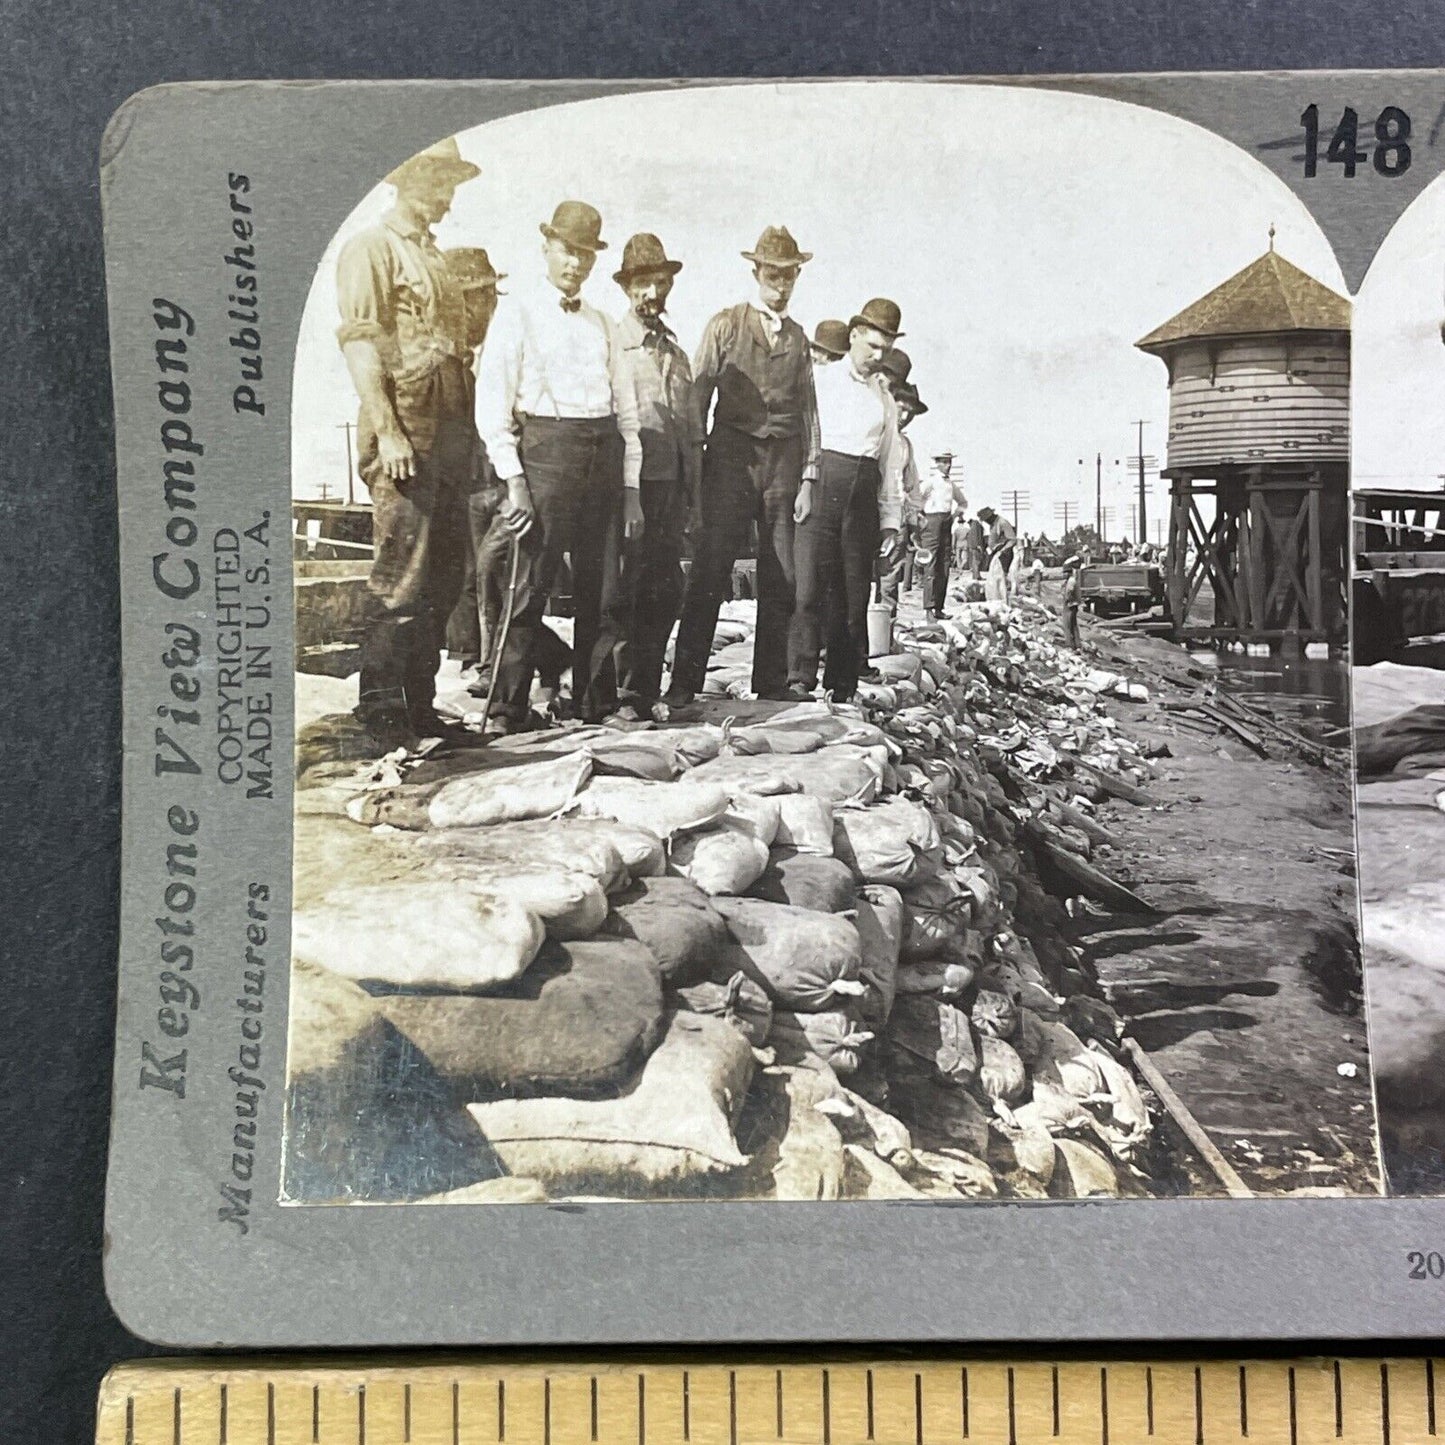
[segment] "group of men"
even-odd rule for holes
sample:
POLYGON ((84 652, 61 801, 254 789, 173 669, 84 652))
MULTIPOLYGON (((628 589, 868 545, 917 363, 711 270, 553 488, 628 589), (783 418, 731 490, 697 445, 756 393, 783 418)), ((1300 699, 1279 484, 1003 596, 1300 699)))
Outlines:
POLYGON ((928 611, 943 612, 953 518, 966 504, 945 452, 920 480, 905 428, 926 408, 910 379, 898 305, 883 297, 867 301, 849 321, 821 322, 811 340, 787 309, 801 270, 811 258, 784 227, 768 227, 750 251, 754 293, 712 317, 692 363, 664 318, 679 262, 648 232, 629 238, 614 278, 629 306, 616 323, 581 294, 605 242, 600 214, 584 201, 564 200, 541 226, 543 274, 498 299, 501 276, 480 248, 439 251, 432 233, 460 186, 480 172, 449 139, 409 159, 388 176, 397 199, 379 223, 349 240, 338 259, 339 341, 360 400, 359 469, 373 501, 372 615, 362 650, 358 717, 385 748, 452 731, 435 710, 435 678, 444 644, 477 667, 472 689, 491 698, 496 732, 534 728, 533 686, 553 696, 570 668, 575 713, 588 721, 640 721, 701 692, 720 608, 755 525, 757 622, 751 686, 761 698, 811 697, 825 656, 824 689, 845 700, 868 673, 867 606, 874 591, 897 583, 911 517, 928 561, 928 611), (545 605, 564 577, 572 598, 573 634, 570 647, 543 622, 545 605), (662 696, 663 656, 677 623, 669 691, 662 696), (685 538, 691 540, 691 571, 681 568, 685 538))

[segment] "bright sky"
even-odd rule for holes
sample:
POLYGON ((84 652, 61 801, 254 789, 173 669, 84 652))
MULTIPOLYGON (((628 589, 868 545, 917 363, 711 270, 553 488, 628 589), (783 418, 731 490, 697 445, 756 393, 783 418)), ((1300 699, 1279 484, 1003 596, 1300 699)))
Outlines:
MULTIPOLYGON (((718 87, 604 98, 526 113, 458 133, 459 147, 484 173, 461 188, 437 235, 441 246, 485 245, 499 269, 516 277, 541 274, 539 225, 563 197, 588 200, 602 212, 608 242, 585 293, 615 315, 626 301, 611 277, 628 234, 651 229, 684 265, 670 303, 671 322, 691 352, 709 315, 749 294, 752 278, 741 256, 766 224, 785 224, 815 259, 803 269, 791 311, 809 330, 822 317, 848 318, 869 296, 886 295, 900 303, 914 378, 931 409, 911 429, 920 452, 947 443, 960 457, 971 505, 1003 505, 1006 490, 1027 491, 1020 527, 1058 535, 1057 502, 1093 519, 1095 452, 1104 452, 1105 505, 1115 508, 1111 537, 1127 531, 1134 487, 1122 462, 1136 450, 1135 420, 1145 418, 1144 452, 1161 453, 1168 407, 1164 366, 1132 343, 1264 252, 1272 222, 1279 252, 1335 289, 1345 288, 1329 245, 1299 199, 1243 150, 1188 123, 1115 101, 1047 91, 947 83, 830 82, 718 87)), ((344 422, 355 418, 356 400, 335 340, 334 261, 340 245, 389 206, 391 189, 380 184, 360 202, 321 259, 299 334, 293 421, 293 490, 298 497, 345 494, 344 422)), ((1164 513, 1164 487, 1151 486, 1151 535, 1164 513)))
POLYGON ((1421 194, 1391 230, 1368 271, 1355 307, 1352 342, 1353 388, 1352 400, 1353 480, 1358 487, 1440 488, 1445 467, 1445 347, 1440 334, 1445 313, 1445 180, 1437 180, 1421 194))

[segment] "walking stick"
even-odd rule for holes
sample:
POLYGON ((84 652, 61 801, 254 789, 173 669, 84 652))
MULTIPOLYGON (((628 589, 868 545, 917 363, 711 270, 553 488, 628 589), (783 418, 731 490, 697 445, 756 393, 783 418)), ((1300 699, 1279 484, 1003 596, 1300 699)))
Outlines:
POLYGON ((515 593, 520 557, 520 543, 516 535, 509 538, 509 579, 498 641, 493 651, 493 661, 483 713, 482 729, 483 735, 489 725, 500 667, 514 611, 515 593))

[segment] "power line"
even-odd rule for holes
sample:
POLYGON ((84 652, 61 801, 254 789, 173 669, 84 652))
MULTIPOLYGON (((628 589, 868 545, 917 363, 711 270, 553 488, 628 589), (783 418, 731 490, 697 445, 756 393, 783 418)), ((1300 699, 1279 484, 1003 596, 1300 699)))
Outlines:
POLYGON ((1004 506, 1012 509, 1014 527, 1016 532, 1019 524, 1019 510, 1021 505, 1026 508, 1031 505, 1031 493, 1026 490, 1015 490, 1006 491, 1002 494, 1004 506))

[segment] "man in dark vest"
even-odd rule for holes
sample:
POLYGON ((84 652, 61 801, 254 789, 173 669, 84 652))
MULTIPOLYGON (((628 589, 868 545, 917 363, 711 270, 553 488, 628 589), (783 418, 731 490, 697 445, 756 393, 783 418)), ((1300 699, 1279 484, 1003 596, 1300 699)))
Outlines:
POLYGON ((729 592, 733 563, 746 547, 751 523, 758 524, 757 611, 752 687, 759 697, 780 698, 787 696, 787 640, 794 599, 793 535, 795 522, 805 520, 812 506, 812 484, 819 471, 820 441, 809 337, 786 312, 800 269, 809 259, 786 228, 768 227, 745 258, 752 262, 757 291, 752 298, 716 314, 707 326, 694 366, 700 415, 712 414, 702 467, 702 527, 684 601, 668 702, 687 703, 702 687, 720 605, 729 592))

